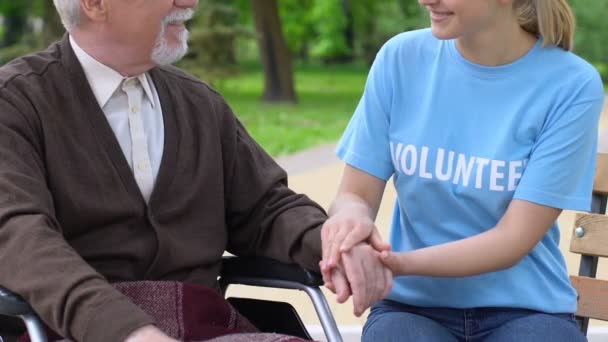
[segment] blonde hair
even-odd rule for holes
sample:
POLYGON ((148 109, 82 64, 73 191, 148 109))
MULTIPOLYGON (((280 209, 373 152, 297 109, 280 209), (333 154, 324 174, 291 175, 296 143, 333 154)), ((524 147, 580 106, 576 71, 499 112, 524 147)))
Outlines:
POLYGON ((544 46, 549 45, 559 46, 565 50, 572 50, 574 42, 575 20, 574 15, 571 8, 566 0, 515 0, 515 7, 519 23, 524 30, 534 35, 542 37, 544 46))

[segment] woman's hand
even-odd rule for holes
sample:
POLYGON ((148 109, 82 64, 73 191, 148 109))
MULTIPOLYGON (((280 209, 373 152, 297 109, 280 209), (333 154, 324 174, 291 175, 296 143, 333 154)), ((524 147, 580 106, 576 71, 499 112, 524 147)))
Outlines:
POLYGON ((377 228, 369 215, 369 211, 364 205, 354 202, 342 206, 342 210, 334 215, 323 225, 321 234, 322 240, 323 259, 320 265, 324 280, 329 288, 333 287, 331 277, 331 270, 341 262, 340 254, 348 252, 356 245, 362 242, 367 242, 378 251, 390 250, 390 246, 383 242, 377 228))
POLYGON ((361 203, 356 201, 352 201, 349 203, 345 203, 341 206, 341 210, 330 217, 325 223, 322 228, 321 235, 322 241, 323 259, 325 266, 330 268, 336 266, 340 260, 340 253, 348 252, 356 245, 362 242, 369 242, 376 250, 381 251, 390 249, 390 246, 384 243, 373 220, 370 216, 368 207, 361 203))
POLYGON ((331 269, 340 263, 340 254, 350 251, 354 246, 361 242, 366 242, 379 251, 390 250, 390 246, 382 241, 374 222, 382 197, 386 183, 387 182, 348 165, 346 165, 337 195, 329 210, 329 218, 324 225, 321 232, 323 257, 320 266, 326 283, 331 287, 331 269))
POLYGON ((397 276, 402 275, 407 275, 408 271, 406 265, 407 261, 407 254, 402 252, 400 254, 399 252, 383 251, 380 255, 380 259, 384 266, 391 270, 392 273, 397 276))

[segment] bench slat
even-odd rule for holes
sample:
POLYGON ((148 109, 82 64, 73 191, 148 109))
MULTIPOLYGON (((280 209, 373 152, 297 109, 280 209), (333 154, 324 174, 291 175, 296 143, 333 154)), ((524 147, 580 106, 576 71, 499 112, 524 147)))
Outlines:
POLYGON ((608 281, 591 278, 575 276, 570 276, 571 283, 576 288, 579 295, 578 302, 577 316, 608 321, 608 281))
POLYGON ((576 217, 572 234, 570 247, 570 251, 575 253, 594 256, 608 257, 608 216, 596 214, 578 213, 576 217), (584 229, 584 235, 581 237, 577 236, 576 231, 580 227, 584 229))

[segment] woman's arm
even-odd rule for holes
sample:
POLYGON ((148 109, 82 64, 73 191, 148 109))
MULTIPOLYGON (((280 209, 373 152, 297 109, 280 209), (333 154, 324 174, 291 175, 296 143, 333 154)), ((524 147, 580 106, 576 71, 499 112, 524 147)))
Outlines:
POLYGON ((381 260, 392 270, 395 275, 421 275, 443 277, 466 277, 506 269, 515 265, 529 253, 543 237, 558 217, 562 210, 525 201, 513 199, 506 212, 496 226, 483 233, 461 240, 404 253, 382 252, 381 260))
POLYGON ((329 210, 329 218, 323 226, 321 235, 323 255, 322 269, 334 267, 339 261, 341 252, 346 252, 358 243, 366 240, 377 250, 387 250, 391 247, 383 242, 374 223, 380 204, 386 183, 387 182, 346 164, 342 179, 335 199, 329 210))

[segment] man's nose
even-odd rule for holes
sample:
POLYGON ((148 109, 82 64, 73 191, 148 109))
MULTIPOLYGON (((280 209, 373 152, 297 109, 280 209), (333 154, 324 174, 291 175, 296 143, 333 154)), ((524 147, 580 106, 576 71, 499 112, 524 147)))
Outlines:
POLYGON ((199 0, 175 0, 174 4, 175 4, 176 7, 185 8, 195 8, 198 6, 199 0))

